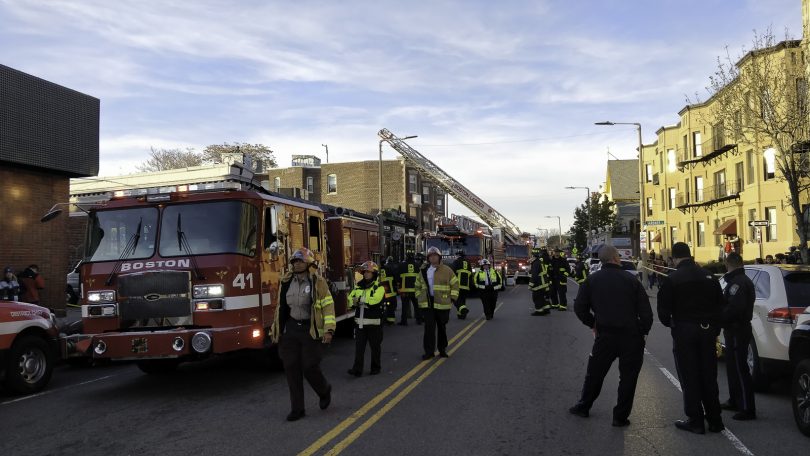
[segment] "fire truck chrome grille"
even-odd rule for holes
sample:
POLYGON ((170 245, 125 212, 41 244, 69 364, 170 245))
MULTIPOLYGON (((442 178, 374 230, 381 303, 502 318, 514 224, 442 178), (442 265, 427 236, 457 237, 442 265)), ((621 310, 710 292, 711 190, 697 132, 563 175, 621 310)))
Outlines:
POLYGON ((119 276, 119 309, 121 318, 135 320, 158 318, 183 317, 191 315, 191 289, 190 273, 186 271, 151 271, 147 272, 119 276))

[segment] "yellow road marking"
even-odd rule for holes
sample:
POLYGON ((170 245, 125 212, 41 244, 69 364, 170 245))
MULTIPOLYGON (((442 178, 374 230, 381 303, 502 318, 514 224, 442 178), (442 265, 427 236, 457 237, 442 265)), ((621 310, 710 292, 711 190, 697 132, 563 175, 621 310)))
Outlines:
MULTIPOLYGON (((300 456, 308 456, 312 455, 343 432, 349 427, 375 407, 394 391, 425 367, 430 364, 431 360, 425 360, 418 364, 393 384, 376 396, 355 412, 317 440, 311 445, 298 454, 300 456)), ((471 322, 456 334, 447 344, 452 344, 473 326, 480 321, 486 321, 479 318, 471 322)))
MULTIPOLYGON (((432 365, 414 381, 400 392, 379 410, 344 439, 325 454, 328 456, 336 456, 355 441, 359 437, 364 433, 394 407, 434 371, 448 359, 446 358, 440 358, 437 362, 432 365)), ((486 320, 481 320, 476 327, 469 331, 459 343, 449 350, 448 354, 452 354, 459 348, 476 332, 485 324, 486 320)))

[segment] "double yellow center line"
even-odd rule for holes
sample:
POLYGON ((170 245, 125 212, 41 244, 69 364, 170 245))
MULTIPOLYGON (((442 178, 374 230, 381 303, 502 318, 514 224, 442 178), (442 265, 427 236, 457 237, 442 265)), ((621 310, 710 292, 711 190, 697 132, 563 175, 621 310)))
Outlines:
MULTIPOLYGON (((312 456, 345 431, 356 422, 361 419, 373 409, 426 367, 429 367, 412 382, 408 385, 381 408, 325 454, 330 456, 337 455, 357 439, 403 399, 442 364, 448 359, 439 357, 437 361, 431 360, 422 361, 385 390, 370 400, 366 404, 321 437, 307 448, 300 452, 298 456, 312 456)), ((454 353, 476 333, 486 321, 480 317, 471 322, 455 335, 447 344, 452 347, 447 351, 450 356, 454 353), (459 339, 459 343, 454 344, 459 339)))

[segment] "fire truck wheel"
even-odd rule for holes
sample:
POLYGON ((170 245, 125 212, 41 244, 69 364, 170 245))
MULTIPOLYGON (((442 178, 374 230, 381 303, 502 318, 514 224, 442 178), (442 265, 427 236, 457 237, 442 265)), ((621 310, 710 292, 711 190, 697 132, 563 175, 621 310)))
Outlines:
POLYGON ((138 361, 137 365, 139 369, 148 374, 167 374, 175 371, 180 363, 180 361, 176 359, 155 359, 153 360, 146 360, 138 361))
POLYGON ((6 369, 5 387, 9 390, 17 393, 26 394, 34 393, 43 389, 49 381, 53 372, 54 355, 46 340, 34 334, 23 336, 14 342, 8 354, 6 369))

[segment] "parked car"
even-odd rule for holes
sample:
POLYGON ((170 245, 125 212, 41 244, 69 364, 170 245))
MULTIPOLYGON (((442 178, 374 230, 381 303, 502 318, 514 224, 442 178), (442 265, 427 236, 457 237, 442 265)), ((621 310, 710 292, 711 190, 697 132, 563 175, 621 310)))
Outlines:
POLYGON ((4 388, 15 393, 29 394, 42 390, 49 382, 58 352, 58 334, 54 315, 46 308, 37 305, 13 301, 0 301, 0 376, 4 388))
MULTIPOLYGON (((766 391, 773 379, 791 373, 791 366, 789 352, 791 333, 796 327, 797 317, 802 314, 810 301, 810 266, 790 265, 745 265, 745 274, 754 282, 756 297, 751 325, 753 336, 749 347, 748 362, 752 375, 755 391, 766 391)), ((721 278, 721 286, 725 285, 721 278)))
POLYGON ((806 307, 804 313, 797 316, 796 328, 792 331, 789 346, 789 355, 791 363, 794 369, 791 384, 792 407, 795 421, 800 431, 810 438, 810 307, 806 307))

